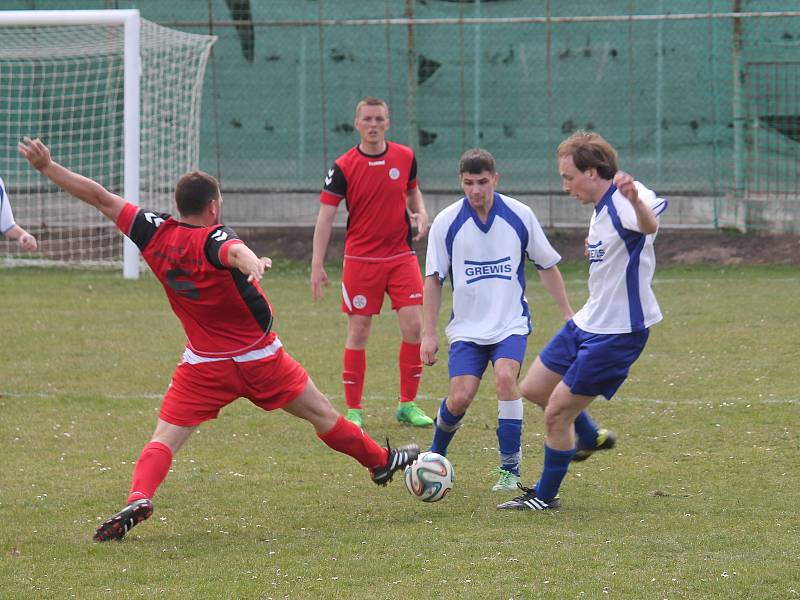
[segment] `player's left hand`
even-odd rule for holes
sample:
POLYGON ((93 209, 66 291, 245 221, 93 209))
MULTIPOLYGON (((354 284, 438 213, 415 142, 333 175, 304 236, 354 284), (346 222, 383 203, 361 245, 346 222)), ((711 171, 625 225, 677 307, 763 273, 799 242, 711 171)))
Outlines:
POLYGON ((265 271, 270 269, 272 265, 272 260, 268 257, 260 257, 255 263, 249 273, 248 278, 248 282, 259 281, 262 279, 265 271))
POLYGON ((35 237, 29 233, 25 233, 20 237, 18 241, 20 246, 23 250, 30 251, 35 251, 38 246, 37 241, 35 237))
POLYGON ((436 355, 438 352, 438 339, 434 336, 427 336, 427 335, 422 338, 420 346, 420 358, 423 363, 428 366, 436 365, 437 359, 436 355))
POLYGON ((614 184, 621 193, 634 205, 638 202, 638 191, 634 183, 634 178, 629 174, 619 170, 615 175, 613 181, 614 184))
POLYGON ((417 213, 409 212, 409 216, 412 224, 415 224, 417 231, 417 235, 413 237, 413 241, 419 241, 426 235, 428 230, 429 220, 427 213, 423 211, 417 213))

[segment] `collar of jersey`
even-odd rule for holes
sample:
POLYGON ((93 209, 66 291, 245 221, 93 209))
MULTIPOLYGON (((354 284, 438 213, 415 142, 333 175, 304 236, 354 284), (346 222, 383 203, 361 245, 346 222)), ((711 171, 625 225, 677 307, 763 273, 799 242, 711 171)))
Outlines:
POLYGON ((613 183, 601 199, 595 206, 595 214, 599 214, 602 209, 609 203, 613 195, 617 190, 616 186, 613 183))
POLYGON ((387 141, 385 141, 386 146, 383 152, 376 154, 368 154, 362 151, 358 145, 354 148, 363 156, 369 158, 377 158, 383 156, 388 152, 390 143, 387 141))
POLYGON ((495 191, 493 198, 493 204, 487 216, 487 219, 485 224, 481 221, 475 210, 471 205, 466 197, 464 197, 464 202, 467 209, 476 226, 484 233, 487 233, 491 228, 494 219, 498 211, 498 207, 500 202, 500 195, 495 191))

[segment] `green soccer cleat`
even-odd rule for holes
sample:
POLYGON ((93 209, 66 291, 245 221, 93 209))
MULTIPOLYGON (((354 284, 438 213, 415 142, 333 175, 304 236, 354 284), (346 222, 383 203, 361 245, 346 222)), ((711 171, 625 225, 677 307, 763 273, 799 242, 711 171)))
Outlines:
POLYGON ((606 429, 599 429, 596 443, 594 448, 586 448, 578 447, 577 451, 572 459, 573 462, 580 462, 586 460, 594 453, 598 451, 612 449, 615 445, 618 436, 613 431, 606 429))
POLYGON ((496 484, 492 487, 492 491, 514 491, 518 489, 518 484, 520 480, 520 477, 500 467, 497 467, 491 472, 500 475, 496 484))
POLYGON ((399 403, 396 413, 397 420, 402 423, 407 423, 416 427, 428 427, 432 426, 434 422, 432 418, 428 417, 421 408, 418 407, 416 403, 412 401, 399 403))
POLYGON ((359 427, 363 428, 363 409, 354 409, 350 408, 345 415, 345 419, 359 427))

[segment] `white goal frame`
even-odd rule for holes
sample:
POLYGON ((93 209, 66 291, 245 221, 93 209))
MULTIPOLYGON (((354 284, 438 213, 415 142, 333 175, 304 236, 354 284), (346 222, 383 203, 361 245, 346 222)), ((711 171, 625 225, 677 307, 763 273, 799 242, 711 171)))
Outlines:
MULTIPOLYGON (((140 11, 135 9, 110 9, 108 10, 50 10, 0 11, 0 25, 19 26, 108 25, 122 25, 124 32, 124 83, 123 118, 124 154, 123 187, 125 200, 133 204, 139 205, 140 173, 140 85, 141 69, 140 46, 140 11)), ((123 249, 123 278, 128 279, 139 279, 139 251, 133 242, 124 236, 123 249)))

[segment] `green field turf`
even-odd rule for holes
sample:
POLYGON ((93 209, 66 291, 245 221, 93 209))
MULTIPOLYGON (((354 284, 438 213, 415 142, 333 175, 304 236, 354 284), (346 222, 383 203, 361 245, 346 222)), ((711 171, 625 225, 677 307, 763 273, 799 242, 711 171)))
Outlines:
MULTIPOLYGON (((797 321, 800 271, 787 267, 675 267, 658 269, 655 286, 665 317, 615 400, 594 402, 591 411, 596 420, 620 433, 617 449, 573 466, 561 490, 562 510, 543 513, 507 513, 493 508, 510 495, 490 492, 496 463, 496 404, 490 375, 450 448, 458 479, 451 494, 440 504, 422 504, 408 495, 399 477, 385 488, 375 487, 358 463, 326 449, 307 424, 281 412, 265 414, 241 400, 203 427, 174 460, 173 469, 154 499, 156 513, 119 543, 95 544, 90 539, 97 524, 124 504, 134 461, 153 430, 161 394, 180 355, 184 335, 152 276, 128 283, 116 273, 49 269, 0 270, 0 598, 261 598, 324 599, 721 598, 800 598, 800 397, 797 390, 800 355, 797 321)), ((340 368, 346 321, 338 309, 338 271, 329 270, 333 283, 321 304, 311 302, 305 265, 278 266, 264 281, 277 315, 275 326, 287 349, 305 364, 318 385, 342 409, 340 368)), ((396 424, 398 330, 395 316, 386 310, 375 322, 368 352, 365 429, 380 441, 429 443, 431 432, 396 424)), ((558 313, 535 280, 529 289, 535 323, 528 360, 559 326, 558 313)), ((523 466, 527 485, 540 473, 543 439, 541 414, 531 405, 526 407, 523 466)), ((446 346, 443 338, 440 364, 424 372, 420 402, 430 415, 447 389, 446 346)), ((585 266, 564 267, 568 291, 577 309, 586 297, 585 266)))

